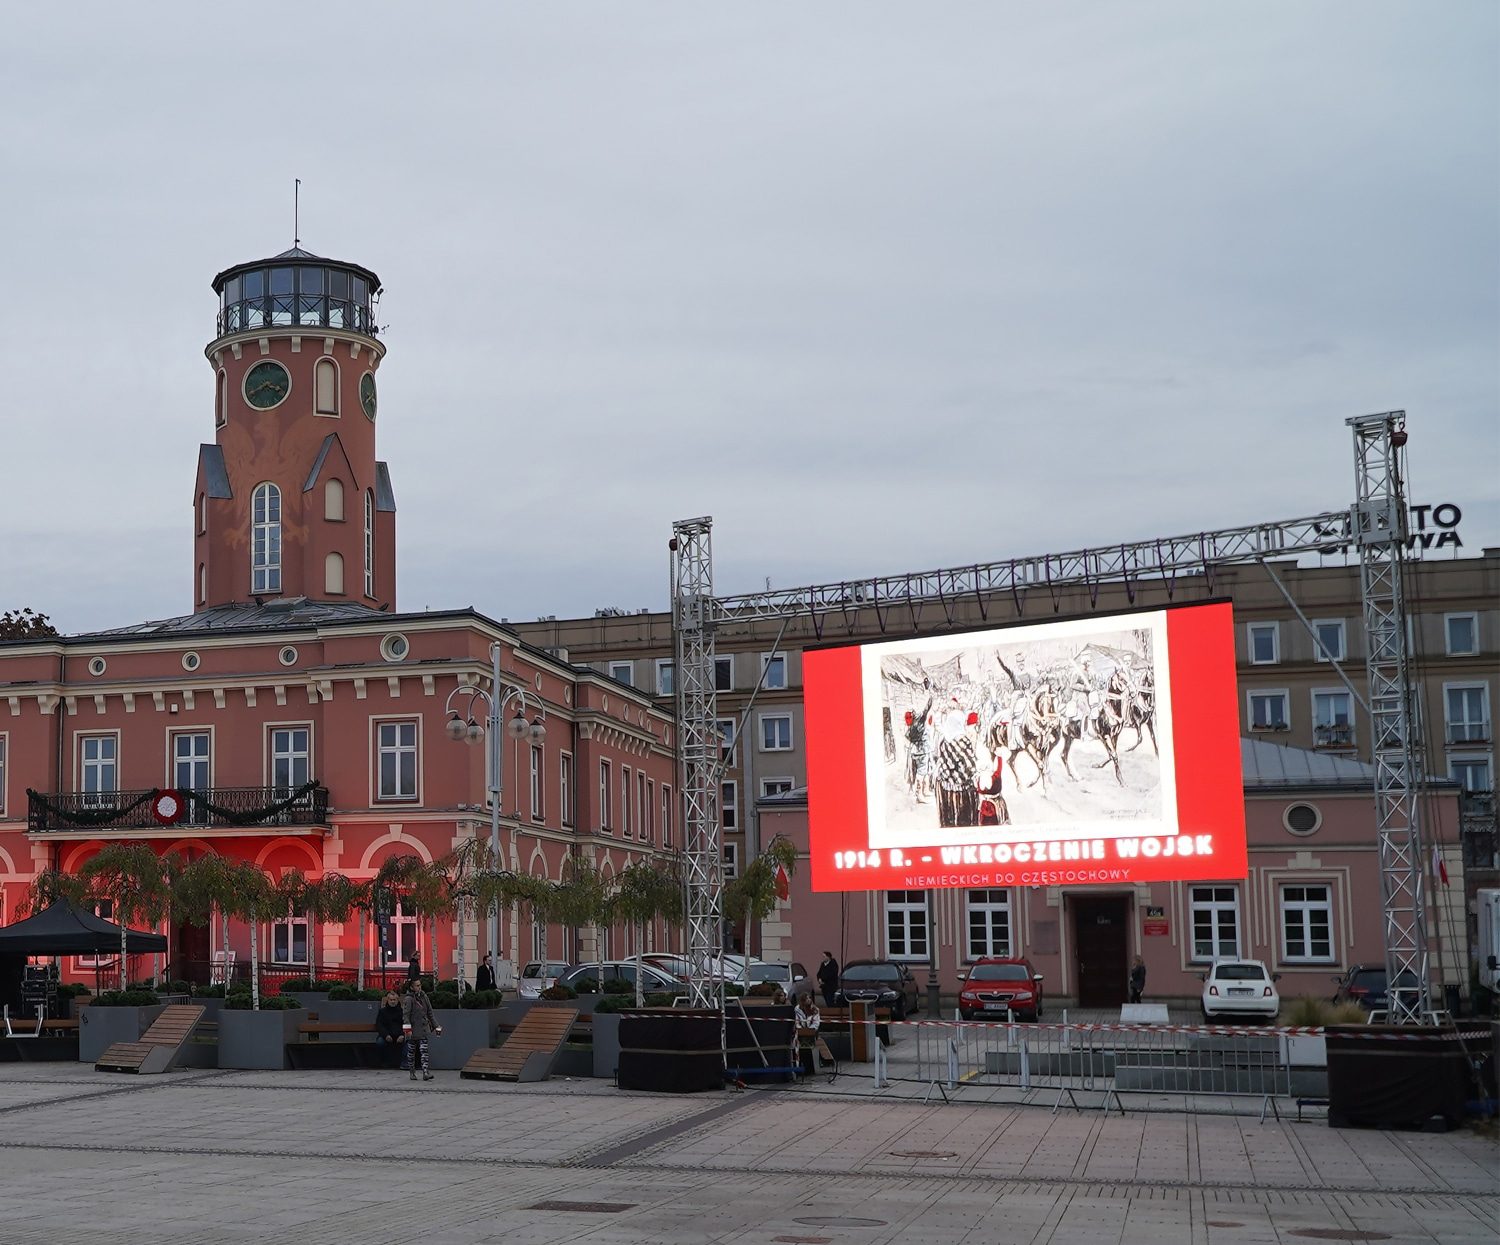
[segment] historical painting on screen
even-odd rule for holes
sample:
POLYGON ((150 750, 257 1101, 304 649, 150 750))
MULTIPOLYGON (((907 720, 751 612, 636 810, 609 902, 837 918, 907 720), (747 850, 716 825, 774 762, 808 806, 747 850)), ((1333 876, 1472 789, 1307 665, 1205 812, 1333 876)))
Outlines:
POLYGON ((1171 752, 1171 697, 1164 614, 1145 613, 869 645, 862 666, 871 847, 892 847, 1152 835, 1176 833, 1176 787, 1171 752))

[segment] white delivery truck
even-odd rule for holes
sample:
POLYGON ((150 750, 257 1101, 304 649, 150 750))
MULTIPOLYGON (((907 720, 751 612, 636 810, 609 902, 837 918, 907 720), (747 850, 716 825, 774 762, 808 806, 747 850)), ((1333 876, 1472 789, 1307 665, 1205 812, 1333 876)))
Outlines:
POLYGON ((1493 992, 1500 993, 1500 887, 1477 890, 1477 926, 1476 955, 1480 985, 1493 992))

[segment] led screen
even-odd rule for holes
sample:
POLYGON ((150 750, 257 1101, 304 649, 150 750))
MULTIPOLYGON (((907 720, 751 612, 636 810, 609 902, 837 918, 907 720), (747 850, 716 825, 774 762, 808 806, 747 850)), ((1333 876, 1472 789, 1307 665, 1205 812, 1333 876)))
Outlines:
POLYGON ((1212 603, 807 651, 804 655, 812 887, 819 891, 1032 885, 1117 885, 1166 880, 1243 878, 1247 869, 1231 606, 1212 603))

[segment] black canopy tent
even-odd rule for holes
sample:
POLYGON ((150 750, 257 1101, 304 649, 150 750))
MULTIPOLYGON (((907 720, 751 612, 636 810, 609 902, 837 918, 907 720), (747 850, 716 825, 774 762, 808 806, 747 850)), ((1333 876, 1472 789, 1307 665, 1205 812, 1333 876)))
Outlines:
MULTIPOLYGON (((65 899, 58 899, 46 909, 12 925, 0 927, 0 978, 19 981, 21 965, 31 956, 89 955, 99 956, 119 953, 121 934, 120 926, 77 907, 65 899)), ((127 928, 125 936, 127 954, 166 952, 168 944, 165 936, 127 928)))

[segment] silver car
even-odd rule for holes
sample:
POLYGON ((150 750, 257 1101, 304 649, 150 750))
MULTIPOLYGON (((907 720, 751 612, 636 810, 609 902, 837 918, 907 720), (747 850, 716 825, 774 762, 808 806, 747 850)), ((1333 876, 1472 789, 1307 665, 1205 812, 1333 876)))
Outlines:
POLYGON ((564 961, 533 961, 526 964, 521 971, 517 986, 518 997, 535 999, 540 996, 541 992, 555 984, 557 978, 567 971, 569 965, 564 961))

